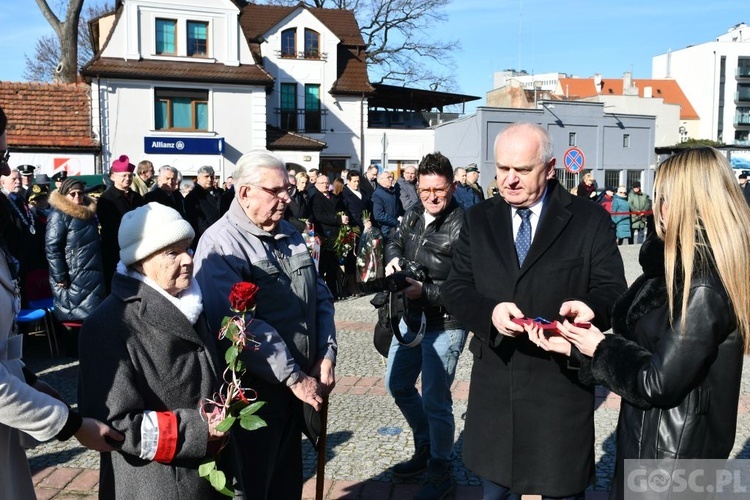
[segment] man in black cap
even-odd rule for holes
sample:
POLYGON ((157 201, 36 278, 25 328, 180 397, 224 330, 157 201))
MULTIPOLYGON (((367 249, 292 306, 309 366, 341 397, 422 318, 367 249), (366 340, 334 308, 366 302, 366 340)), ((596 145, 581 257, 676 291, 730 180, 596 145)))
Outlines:
POLYGON ((59 189, 62 182, 64 180, 67 178, 67 171, 63 170, 62 170, 52 175, 52 179, 55 183, 56 190, 57 189, 59 189))
POLYGON ((22 189, 21 194, 25 196, 30 186, 33 182, 34 172, 36 168, 35 166, 28 164, 24 164, 15 168, 20 172, 21 176, 22 189))
POLYGON ((471 188, 475 190, 479 196, 481 200, 485 199, 482 187, 478 183, 479 174, 479 170, 476 164, 472 163, 465 168, 466 174, 466 185, 471 188))
POLYGON ((637 181, 633 183, 631 191, 628 196, 628 202, 631 212, 636 212, 631 215, 631 229, 633 237, 633 241, 637 244, 643 243, 646 229, 646 217, 650 215, 651 205, 651 201, 649 197, 641 191, 641 183, 637 181))

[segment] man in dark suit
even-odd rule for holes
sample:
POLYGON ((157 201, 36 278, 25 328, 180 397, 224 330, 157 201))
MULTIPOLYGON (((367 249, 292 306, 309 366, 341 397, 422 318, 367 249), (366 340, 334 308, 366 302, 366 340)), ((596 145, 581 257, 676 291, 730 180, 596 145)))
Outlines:
POLYGON ((215 172, 212 166, 202 166, 198 170, 194 188, 185 198, 185 203, 186 217, 193 227, 196 233, 192 245, 195 248, 200 237, 203 233, 207 229, 221 217, 221 194, 214 187, 215 172))
POLYGON ((330 183, 327 176, 322 174, 317 177, 315 185, 317 192, 311 199, 311 210, 315 225, 315 233, 321 236, 323 240, 320 255, 319 270, 334 297, 342 291, 338 290, 337 280, 339 269, 338 258, 334 249, 334 242, 338 235, 340 226, 349 224, 349 217, 345 214, 343 204, 340 199, 328 190, 330 183))
POLYGON ((119 251, 118 232, 123 215, 129 211, 145 204, 144 198, 131 189, 135 167, 126 155, 122 155, 112 162, 109 175, 112 184, 99 198, 97 205, 97 215, 101 229, 102 250, 105 284, 109 294, 112 279, 119 259, 119 251))
POLYGON ((176 168, 169 165, 165 165, 160 167, 157 179, 157 187, 146 193, 144 197, 145 203, 156 202, 174 209, 185 219, 185 214, 182 195, 177 188, 178 186, 178 172, 176 168))
POLYGON ((379 170, 376 165, 370 165, 366 170, 363 178, 360 184, 360 191, 366 196, 371 199, 377 185, 377 177, 379 170))
POLYGON ((464 224, 453 254, 452 270, 442 290, 446 308, 474 333, 469 347, 474 357, 464 437, 463 459, 467 467, 482 477, 485 499, 517 498, 523 494, 538 494, 544 497, 581 499, 594 474, 594 388, 579 384, 576 369, 582 358, 581 353, 571 353, 571 360, 546 352, 530 341, 523 327, 511 321, 515 318, 569 319, 578 322, 591 322, 604 330, 609 329, 611 306, 626 287, 622 261, 616 245, 609 215, 601 206, 572 196, 553 179, 555 161, 550 137, 545 129, 535 124, 512 124, 499 134, 494 145, 500 195, 475 206, 464 224))

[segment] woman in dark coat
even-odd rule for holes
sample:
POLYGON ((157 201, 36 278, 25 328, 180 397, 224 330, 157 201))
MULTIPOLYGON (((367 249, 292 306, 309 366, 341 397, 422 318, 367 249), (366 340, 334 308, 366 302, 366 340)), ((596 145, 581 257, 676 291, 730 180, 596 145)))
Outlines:
MULTIPOLYGON (((208 422, 201 412, 201 405, 218 391, 222 369, 217 360, 216 349, 203 312, 201 291, 194 279, 190 243, 195 234, 190 224, 171 208, 155 203, 150 203, 125 214, 119 230, 120 262, 112 282, 112 293, 84 323, 80 340, 79 404, 83 414, 100 418, 125 435, 125 440, 117 452, 101 454, 99 496, 108 499, 193 499, 226 498, 215 491, 207 479, 199 477, 198 468, 202 460, 217 453, 225 441, 224 434, 215 430, 216 421, 208 422)), ((231 455, 226 449, 221 458, 228 460, 231 455)), ((228 464, 222 463, 219 467, 228 473, 228 464)))
POLYGON ((96 215, 96 200, 84 194, 84 184, 79 180, 72 178, 66 178, 58 189, 50 195, 50 203, 54 209, 47 222, 46 237, 46 253, 50 271, 50 285, 53 291, 55 316, 61 321, 81 321, 87 318, 106 297, 101 250, 101 246, 96 215))
POLYGON ((590 358, 578 375, 583 382, 600 384, 623 397, 617 431, 617 462, 612 497, 624 496, 624 459, 654 460, 649 466, 671 471, 672 459, 727 459, 734 443, 743 358, 748 349, 747 335, 750 331, 750 283, 745 275, 750 263, 750 231, 746 223, 750 218, 750 212, 725 157, 710 147, 683 152, 668 159, 657 170, 655 185, 655 227, 642 247, 640 258, 644 273, 616 303, 612 314, 614 335, 604 335, 593 326, 588 329, 574 327, 566 322, 560 330, 563 336, 547 339, 537 330, 529 333, 543 348, 569 353, 569 342, 590 358))

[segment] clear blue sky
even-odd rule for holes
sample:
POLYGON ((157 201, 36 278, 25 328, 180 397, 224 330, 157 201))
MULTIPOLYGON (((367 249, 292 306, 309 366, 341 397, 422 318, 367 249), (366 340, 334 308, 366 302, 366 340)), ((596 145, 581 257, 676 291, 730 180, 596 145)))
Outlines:
MULTIPOLYGON (((597 73, 610 78, 621 78, 624 72, 631 71, 636 79, 651 77, 651 58, 659 54, 712 40, 732 26, 743 21, 750 24, 750 11, 747 0, 714 0, 707 2, 664 0, 631 0, 627 2, 616 2, 573 0, 559 1, 541 0, 454 0, 447 8, 448 23, 434 27, 433 36, 459 40, 462 46, 455 56, 458 92, 481 97, 483 102, 485 93, 492 88, 493 72, 511 68, 537 73, 560 72, 587 78, 597 73)), ((23 81, 24 54, 33 55, 35 43, 39 36, 53 33, 34 0, 4 0, 0 14, 0 79, 7 81, 23 81)))

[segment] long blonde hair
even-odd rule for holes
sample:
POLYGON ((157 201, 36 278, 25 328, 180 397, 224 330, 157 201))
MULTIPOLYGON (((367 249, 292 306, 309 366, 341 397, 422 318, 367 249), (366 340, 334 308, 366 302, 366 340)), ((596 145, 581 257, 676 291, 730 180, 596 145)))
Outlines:
POLYGON ((654 218, 657 234, 665 243, 665 270, 671 322, 674 317, 676 283, 683 282, 681 305, 682 330, 690 327, 684 323, 692 277, 698 264, 712 262, 731 301, 743 339, 745 352, 750 352, 748 337, 750 333, 750 280, 747 275, 750 264, 750 211, 727 159, 714 148, 699 148, 688 150, 668 158, 657 169, 655 183, 654 218))

